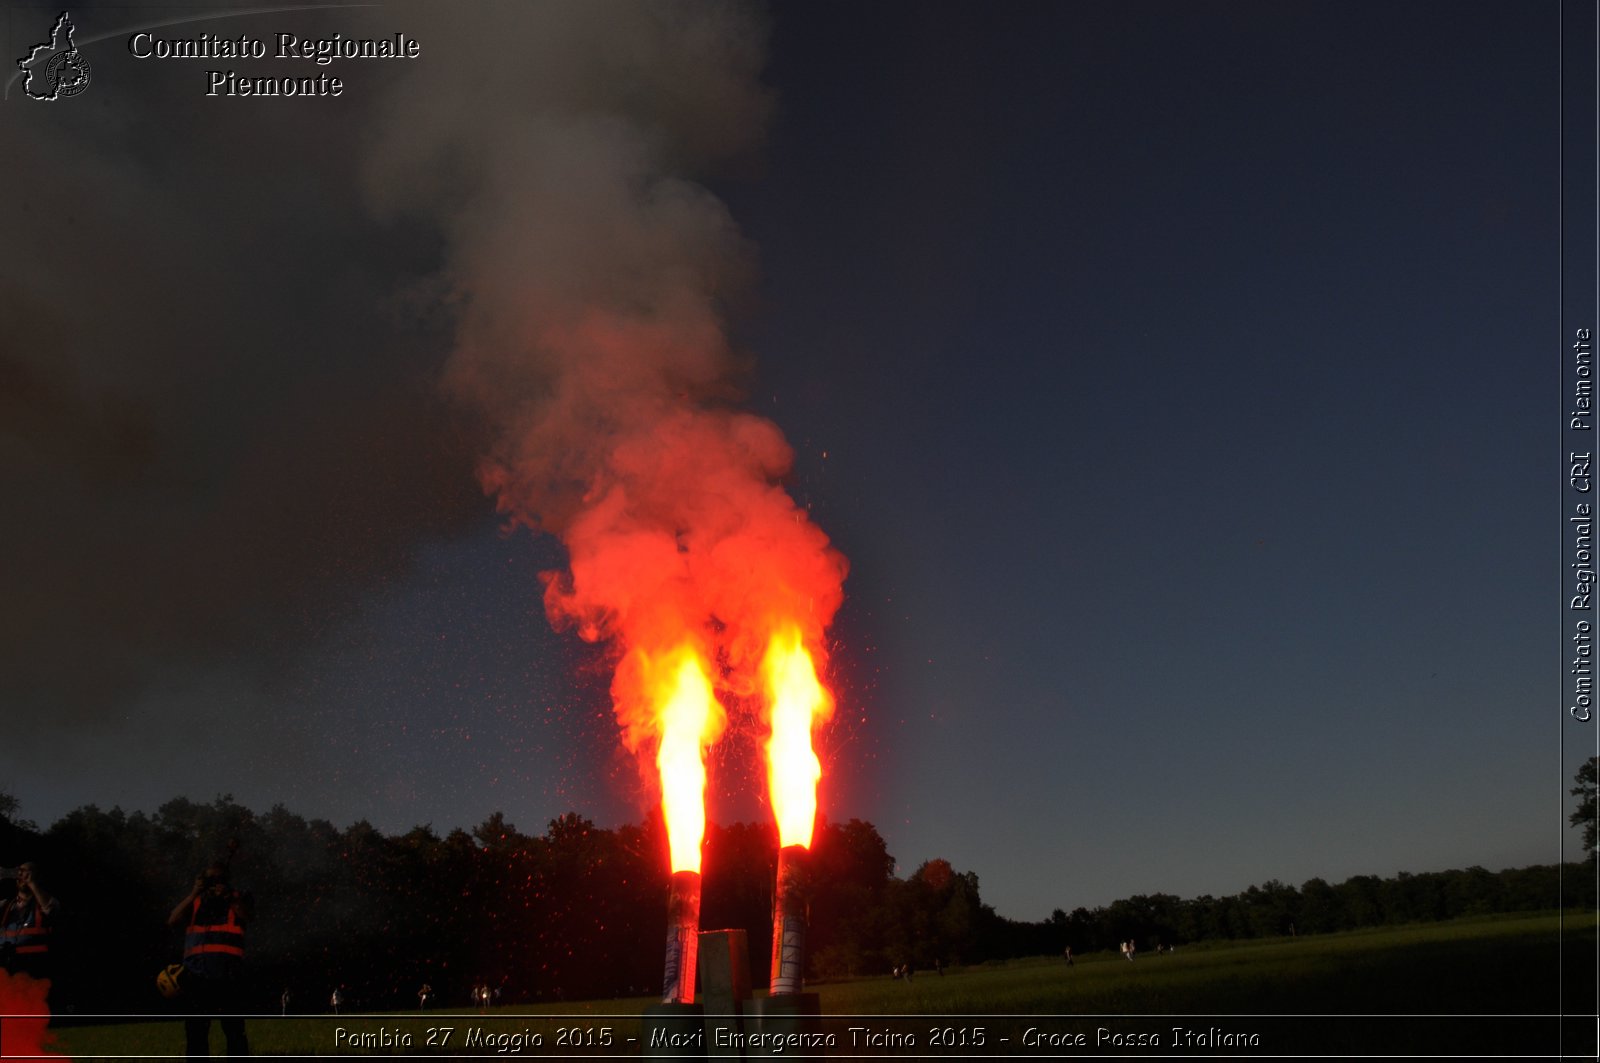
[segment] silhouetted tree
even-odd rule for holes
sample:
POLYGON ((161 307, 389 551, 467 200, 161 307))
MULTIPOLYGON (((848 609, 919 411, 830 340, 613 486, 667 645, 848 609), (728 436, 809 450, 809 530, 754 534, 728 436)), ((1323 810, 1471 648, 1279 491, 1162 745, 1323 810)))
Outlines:
POLYGON ((1577 785, 1569 792, 1580 799, 1578 806, 1570 818, 1571 825, 1583 827, 1583 849, 1592 858, 1596 852, 1597 826, 1600 822, 1597 818, 1597 788, 1600 784, 1600 758, 1591 757, 1580 766, 1573 778, 1577 785))
POLYGON ((895 865, 884 840, 872 825, 854 818, 843 824, 825 824, 818 828, 811 857, 812 899, 810 914, 809 949, 813 972, 824 977, 848 976, 884 969, 892 964, 884 956, 887 919, 886 904, 895 865))
POLYGON ((1299 920, 1296 925, 1299 932, 1324 933, 1339 929, 1343 926, 1342 917, 1338 896, 1332 886, 1320 878, 1314 878, 1302 884, 1300 891, 1301 904, 1299 920))
MULTIPOLYGON (((0 790, 0 828, 10 828, 31 834, 38 834, 38 826, 34 822, 20 817, 21 803, 15 796, 7 791, 0 790)), ((3 840, 3 833, 0 833, 0 840, 3 840)))
POLYGON ((509 852, 526 847, 529 839, 516 830, 515 826, 508 822, 503 812, 496 810, 484 822, 472 830, 471 835, 489 853, 509 852))
MULTIPOLYGON (((777 834, 774 825, 764 823, 715 826, 708 828, 703 865, 702 927, 746 930, 752 984, 764 986, 769 978, 771 935, 772 896, 775 884, 777 852, 777 834)), ((667 884, 663 876, 659 894, 651 901, 660 914, 664 934, 667 884)), ((665 836, 663 831, 659 861, 666 861, 665 836)))
MULTIPOLYGON (((82 806, 39 835, 0 815, 0 862, 39 859, 64 907, 58 931, 66 969, 57 998, 86 1011, 159 1011, 152 976, 181 953, 181 935, 164 927, 164 916, 200 870, 238 839, 233 881, 258 897, 248 956, 256 981, 250 1006, 273 1011, 283 987, 291 988, 292 1008, 322 1009, 333 985, 344 985, 348 1006, 376 1009, 415 1006, 417 986, 429 981, 440 1005, 466 1007, 468 987, 479 979, 506 986, 505 1003, 643 993, 659 989, 666 910, 666 839, 659 812, 640 825, 608 830, 573 812, 551 821, 542 837, 525 836, 496 811, 476 828, 440 835, 427 824, 390 836, 361 820, 343 829, 275 807, 258 816, 225 795, 204 804, 178 797, 150 815, 82 806)), ((978 876, 936 858, 898 879, 884 840, 870 823, 818 824, 805 888, 810 908, 811 975, 881 974, 897 963, 976 963, 991 959, 1104 950, 1132 936, 1142 944, 1279 935, 1293 922, 1302 934, 1468 914, 1593 905, 1594 877, 1551 866, 1492 872, 1480 867, 1390 877, 1356 876, 1336 886, 1315 878, 1296 889, 1273 880, 1221 898, 1141 894, 1097 908, 1056 909, 1041 923, 1003 919, 981 900, 978 876)), ((708 828, 702 926, 746 929, 754 984, 766 981, 777 838, 770 823, 708 828)))

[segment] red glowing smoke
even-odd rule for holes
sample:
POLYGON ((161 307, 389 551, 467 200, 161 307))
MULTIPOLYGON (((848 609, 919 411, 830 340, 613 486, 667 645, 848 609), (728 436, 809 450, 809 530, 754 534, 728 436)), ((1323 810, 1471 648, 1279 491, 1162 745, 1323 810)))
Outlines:
MULTIPOLYGON (((559 535, 571 556, 568 570, 546 573, 545 609, 555 626, 573 628, 588 641, 610 641, 622 656, 611 691, 625 745, 649 761, 663 736, 662 701, 634 664, 691 642, 713 666, 712 685, 736 699, 764 693, 761 669, 773 639, 782 632, 795 633, 822 667, 824 633, 841 602, 847 563, 781 486, 793 452, 772 422, 670 389, 616 394, 603 389, 582 399, 598 432, 575 454, 570 450, 555 458, 579 478, 568 496, 550 491, 549 470, 524 436, 486 466, 485 481, 506 513, 559 535)), ((623 352, 610 345, 596 360, 616 365, 623 352)), ((551 427, 535 420, 525 431, 539 440, 551 427)), ((648 367, 655 349, 647 345, 633 355, 648 367)), ((702 737, 708 746, 721 730, 721 720, 702 737)))
POLYGON ((41 1056, 65 1058, 47 1048, 54 1038, 48 1027, 50 1013, 46 1000, 51 982, 20 974, 9 974, 0 970, 0 1059, 24 1056, 41 1056))
MULTIPOLYGON (((437 281, 456 330, 445 386, 491 427, 492 442, 481 469, 482 482, 512 522, 558 536, 570 552, 568 568, 546 574, 544 605, 553 624, 612 647, 619 663, 611 691, 624 741, 653 780, 664 733, 662 695, 646 680, 688 647, 720 696, 763 703, 761 663, 776 635, 793 631, 819 671, 826 671, 824 633, 840 604, 847 563, 782 486, 794 455, 775 424, 738 408, 751 360, 729 341, 725 316, 747 288, 754 256, 723 205, 694 179, 740 160, 759 141, 771 102, 758 77, 764 57, 765 17, 753 4, 538 4, 541 27, 519 64, 497 64, 468 80, 415 71, 368 171, 376 203, 389 210, 421 209, 445 222, 446 265, 437 281), (474 118, 485 91, 504 103, 489 123, 474 118)), ((720 711, 698 713, 672 746, 709 745, 723 726, 720 711)), ((427 32, 477 36, 452 13, 427 32)))

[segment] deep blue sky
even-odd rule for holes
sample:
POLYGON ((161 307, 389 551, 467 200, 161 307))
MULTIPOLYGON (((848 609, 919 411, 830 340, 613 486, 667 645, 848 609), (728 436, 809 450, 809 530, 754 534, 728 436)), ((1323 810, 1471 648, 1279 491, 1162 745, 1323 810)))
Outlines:
MULTIPOLYGON (((936 852, 979 872, 1003 911, 1027 914, 1138 891, 1230 891, 1253 881, 1540 860, 1554 850, 1555 675, 1548 664, 1549 410, 1558 366, 1543 349, 1553 318, 1553 19, 1501 5, 1455 10, 1252 5, 1138 7, 1114 16, 1082 4, 1007 7, 1003 18, 941 8, 910 29, 884 8, 866 13, 816 98, 786 93, 767 185, 732 203, 764 250, 772 311, 758 332, 779 415, 805 447, 804 492, 856 565, 848 623, 873 647, 876 749, 893 767, 867 788, 901 860, 936 852)), ((780 16, 772 75, 780 86, 825 47, 826 30, 785 30, 780 16)))
MULTIPOLYGON (((764 76, 777 101, 761 151, 708 181, 760 254, 760 288, 735 321, 735 340, 757 360, 747 404, 778 422, 798 450, 792 489, 852 562, 834 653, 841 711, 826 737, 825 815, 874 821, 905 874, 934 856, 979 874, 985 899, 1018 919, 1141 893, 1227 893, 1259 882, 1555 861, 1562 840, 1563 794, 1589 732, 1560 755, 1557 524, 1557 8, 1552 4, 862 4, 777 3, 764 76)), ((389 828, 473 826, 497 808, 526 831, 571 808, 609 825, 639 818, 634 768, 617 749, 600 661, 544 622, 537 572, 561 561, 554 542, 503 531, 470 479, 470 429, 425 424, 415 438, 382 418, 403 451, 456 451, 420 489, 374 487, 338 535, 384 549, 282 563, 340 578, 244 603, 271 618, 233 638, 196 638, 205 610, 121 653, 160 659, 138 682, 17 698, 17 711, 63 721, 47 746, 0 748, 0 783, 43 823, 86 802, 152 810, 168 797, 232 793, 243 803, 389 828)), ((244 477, 278 460, 272 447, 230 447, 223 411, 248 394, 317 426, 324 398, 364 372, 295 318, 354 333, 395 300, 361 265, 422 273, 432 252, 428 234, 381 230, 332 208, 276 259, 242 258, 214 284, 275 291, 269 335, 304 369, 254 378, 251 360, 181 379, 219 423, 185 435, 244 477)), ((196 246, 241 209, 216 178, 263 111, 202 114, 179 74, 117 94, 113 51, 71 119, 92 144, 67 172, 83 191, 199 167, 219 197, 189 217, 196 246)), ((22 477, 31 533, 69 525, 77 558, 116 553, 123 533, 95 517, 106 496, 139 515, 151 485, 115 464, 63 502, 60 478, 22 477)), ((13 632, 28 658, 106 661, 111 635, 74 627, 121 591, 73 582, 71 559, 49 556, 51 599, 76 603, 59 623, 13 632)), ((337 118, 306 151, 254 176, 261 212, 297 180, 341 182, 337 118)), ((722 818, 762 815, 748 761, 732 753, 717 763, 722 818)), ((394 379, 426 382, 434 367, 426 322, 391 361, 394 379)), ((153 267, 132 237, 102 251, 127 270, 153 267)), ((43 453, 48 432, 24 420, 11 455, 43 453)), ((101 29, 134 21, 122 6, 102 13, 101 29)), ((27 236, 13 203, 6 231, 27 236)))

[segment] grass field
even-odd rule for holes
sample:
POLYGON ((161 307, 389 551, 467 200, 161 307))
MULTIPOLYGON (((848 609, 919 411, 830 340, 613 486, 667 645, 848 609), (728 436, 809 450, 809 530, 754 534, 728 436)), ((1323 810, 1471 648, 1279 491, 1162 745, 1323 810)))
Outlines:
MULTIPOLYGON (((1498 1055, 1556 1052, 1558 1012, 1594 1014, 1596 921, 1593 913, 1566 915, 1564 936, 1555 913, 1496 917, 1288 939, 1194 945, 1128 962, 1114 953, 1083 956, 1069 969, 1058 957, 919 974, 911 983, 882 978, 816 985, 826 1030, 838 1038, 829 1056, 961 1058, 968 1055, 1201 1054, 1231 1051, 1204 1040, 1216 1031, 1244 1038, 1241 1054, 1498 1055), (1031 1029, 1058 1044, 1022 1044, 1031 1029), (1181 1030, 1197 1030, 1202 1044, 1183 1044, 1181 1030)), ((641 1015, 652 1000, 641 998, 475 1012, 429 1011, 426 1015, 266 1017, 248 1020, 249 1037, 255 1054, 310 1055, 544 1054, 594 1058, 641 1052, 641 1015), (365 1034, 379 1038, 365 1047, 350 1039, 365 1034), (382 1043, 384 1030, 393 1041, 409 1034, 410 1044, 382 1043), (474 1029, 481 1040, 474 1048, 462 1043, 474 1029), (441 1048, 437 1041, 448 1026, 450 1041, 441 1048)), ((60 1029, 55 1047, 79 1059, 178 1056, 184 1047, 181 1023, 169 1020, 60 1029)), ((1567 1051, 1595 1057, 1594 1021, 1574 1022, 1565 1033, 1567 1051)), ((213 1029, 214 1051, 221 1052, 221 1034, 213 1029)))

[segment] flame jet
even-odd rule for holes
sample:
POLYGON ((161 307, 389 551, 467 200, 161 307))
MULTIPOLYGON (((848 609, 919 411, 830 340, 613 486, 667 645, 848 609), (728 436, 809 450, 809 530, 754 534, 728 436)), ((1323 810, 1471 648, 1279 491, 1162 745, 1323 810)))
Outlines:
POLYGON ((705 751, 721 734, 726 719, 714 695, 704 656, 688 641, 658 656, 635 649, 618 674, 618 681, 637 681, 640 695, 650 704, 660 734, 656 758, 670 853, 671 882, 662 1003, 694 1003, 701 888, 701 864, 705 822, 704 793, 706 786, 705 751))
POLYGON ((779 850, 775 891, 770 991, 773 996, 799 993, 803 986, 803 968, 806 931, 806 909, 802 884, 805 865, 813 835, 817 805, 816 787, 821 775, 821 765, 812 744, 813 729, 831 716, 834 700, 818 678, 815 662, 796 626, 782 626, 771 638, 761 667, 768 707, 769 737, 766 746, 770 798, 779 829, 779 850))
MULTIPOLYGON (((613 704, 623 739, 652 791, 659 780, 672 836, 674 879, 698 872, 703 815, 703 752, 723 726, 721 711, 704 689, 744 702, 761 700, 760 662, 780 622, 793 625, 814 654, 841 603, 848 563, 785 489, 795 455, 776 423, 741 408, 751 382, 751 353, 729 341, 727 317, 752 294, 757 256, 728 210, 699 180, 743 163, 759 145, 774 103, 761 78, 770 19, 757 5, 551 2, 486 11, 494 31, 524 42, 527 62, 495 65, 484 73, 509 109, 488 122, 475 119, 483 82, 429 67, 399 87, 378 118, 363 170, 371 207, 385 218, 409 215, 436 222, 444 257, 430 285, 456 335, 440 381, 450 398, 483 424, 479 480, 509 524, 560 538, 568 564, 541 574, 550 622, 614 653, 613 704), (683 685, 698 708, 681 728, 666 717, 683 685), (694 812, 677 812, 679 788, 694 793, 694 812), (699 663, 687 679, 679 652, 687 645, 699 663)), ((462 20, 440 8, 422 36, 471 50, 484 34, 481 20, 462 20)))

